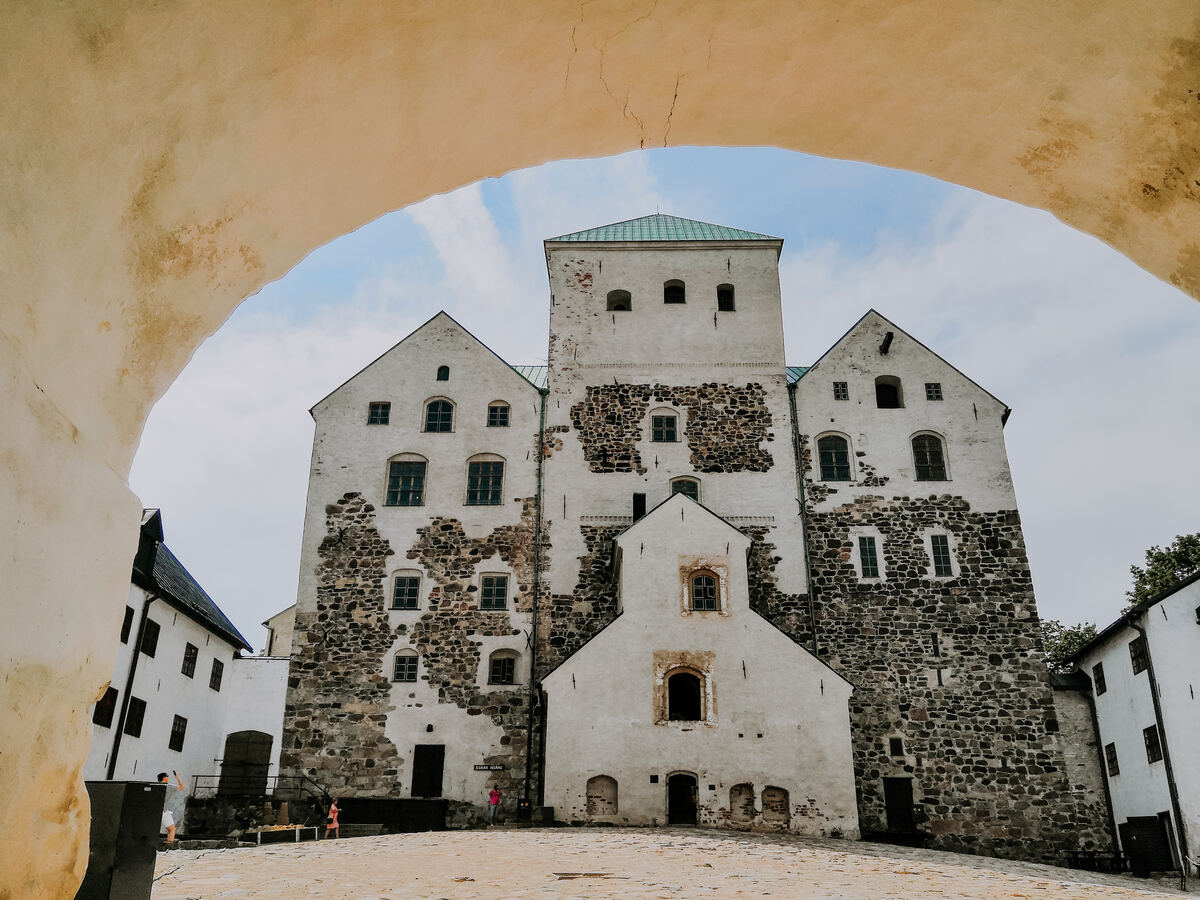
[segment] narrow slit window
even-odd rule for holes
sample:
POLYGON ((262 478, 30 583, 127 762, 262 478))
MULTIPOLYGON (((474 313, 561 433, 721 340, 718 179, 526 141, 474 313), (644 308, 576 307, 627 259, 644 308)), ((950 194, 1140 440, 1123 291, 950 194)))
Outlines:
POLYGON ((120 642, 127 645, 129 638, 135 613, 132 607, 126 606, 120 634, 120 642))
POLYGON ((951 577, 953 573, 948 537, 944 535, 931 535, 931 545, 934 573, 935 577, 951 577))
POLYGON ((390 402, 372 402, 369 404, 368 425, 385 425, 389 424, 390 414, 390 402))
POLYGON ((862 578, 878 578, 880 574, 879 569, 875 537, 859 537, 859 544, 862 578))
POLYGON ((817 443, 821 477, 821 481, 851 481, 851 473, 848 441, 842 437, 833 435, 820 438, 817 443))
POLYGON ((487 610, 501 610, 507 608, 508 590, 508 577, 504 575, 494 575, 492 576, 483 576, 481 580, 480 601, 480 608, 487 610))
POLYGON ((426 473, 426 462, 422 460, 395 460, 389 463, 388 481, 385 502, 386 506, 422 506, 424 484, 426 473))

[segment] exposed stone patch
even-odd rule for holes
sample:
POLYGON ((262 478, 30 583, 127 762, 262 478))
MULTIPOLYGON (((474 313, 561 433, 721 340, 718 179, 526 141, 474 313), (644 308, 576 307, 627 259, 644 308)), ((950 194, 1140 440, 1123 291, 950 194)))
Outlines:
POLYGON ((748 561, 749 602, 751 609, 761 615, 795 641, 811 649, 811 635, 808 594, 788 593, 779 590, 775 569, 782 559, 775 544, 768 540, 771 530, 771 526, 745 526, 738 529, 752 539, 748 561))
POLYGON ((577 650, 617 616, 617 587, 612 575, 612 548, 614 539, 626 526, 580 526, 587 551, 580 559, 578 579, 573 594, 553 594, 542 606, 540 629, 543 644, 539 652, 539 677, 558 665, 577 650))
POLYGON ((570 432, 570 426, 566 425, 553 425, 545 427, 540 449, 544 459, 550 459, 557 452, 563 450, 563 441, 558 435, 570 432))
MULTIPOLYGON (((877 474, 875 467, 860 458, 857 463, 860 476, 858 484, 865 487, 882 487, 887 485, 890 479, 890 476, 881 476, 877 474)), ((855 454, 860 456, 863 454, 855 454)))

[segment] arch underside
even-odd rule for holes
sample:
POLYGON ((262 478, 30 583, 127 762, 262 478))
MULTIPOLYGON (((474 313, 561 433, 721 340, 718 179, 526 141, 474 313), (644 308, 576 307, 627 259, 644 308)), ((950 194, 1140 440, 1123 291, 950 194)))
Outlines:
POLYGON ((939 0, 880 6, 831 0, 747 8, 715 0, 599 0, 586 4, 298 4, 284 0, 220 7, 194 0, 162 5, 75 2, 11 5, 0 41, 0 72, 6 89, 0 147, 5 166, 0 364, 4 378, 0 508, 12 511, 3 570, 14 626, 0 640, 9 663, 0 715, 0 810, 34 823, 14 834, 0 867, 0 884, 22 884, 39 897, 72 896, 86 860, 87 815, 79 772, 91 732, 84 711, 112 673, 111 632, 126 594, 141 505, 124 484, 145 417, 203 339, 247 296, 327 241, 393 209, 470 182, 554 159, 601 156, 645 146, 765 145, 913 170, 1040 208, 1110 244, 1152 273, 1200 297, 1200 26, 1192 0, 1163 0, 1150 13, 1118 0, 1096 0, 1082 16, 1073 5, 1022 1, 988 8, 939 0), (55 548, 72 547, 72 566, 55 548))

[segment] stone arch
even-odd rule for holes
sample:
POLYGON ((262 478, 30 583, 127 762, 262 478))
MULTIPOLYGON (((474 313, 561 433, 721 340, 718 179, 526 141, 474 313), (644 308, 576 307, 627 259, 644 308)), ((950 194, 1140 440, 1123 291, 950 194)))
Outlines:
POLYGON ((87 825, 78 765, 87 752, 89 730, 81 715, 110 676, 115 650, 104 642, 125 590, 142 505, 124 484, 145 417, 197 347, 243 299, 325 242, 389 210, 478 179, 554 159, 602 155, 657 145, 766 145, 910 169, 1035 207, 1107 242, 1148 270, 1195 296, 1200 295, 1200 201, 1193 185, 1200 125, 1187 111, 1196 77, 1194 2, 1165 0, 1131 25, 1122 0, 1097 0, 1084 23, 1067 6, 1043 5, 1036 16, 1010 16, 1001 10, 948 23, 936 0, 909 3, 886 18, 847 23, 837 0, 779 6, 768 21, 732 14, 729 4, 675 0, 646 10, 631 1, 539 7, 535 16, 503 3, 476 10, 431 3, 423 16, 394 3, 352 10, 269 0, 239 13, 213 17, 199 0, 160 6, 72 2, 16 8, 7 22, 3 71, 21 87, 0 131, 5 158, 20 160, 21 177, 6 186, 1 242, 17 250, 3 276, 7 296, 23 298, 0 313, 0 371, 6 382, 0 450, 12 462, 0 499, 15 523, 2 573, 11 597, 30 598, 14 631, 3 709, 42 711, 34 725, 0 717, 1 794, 33 824, 11 843, 0 865, 0 883, 22 883, 39 896, 73 896, 87 857, 87 825), (66 542, 90 563, 63 567, 51 549, 66 542), (913 45, 934 45, 959 52, 912 54, 913 45), (99 598, 85 607, 67 604, 79 595, 99 598), (996 84, 1005 84, 1005 103, 995 104, 996 84))

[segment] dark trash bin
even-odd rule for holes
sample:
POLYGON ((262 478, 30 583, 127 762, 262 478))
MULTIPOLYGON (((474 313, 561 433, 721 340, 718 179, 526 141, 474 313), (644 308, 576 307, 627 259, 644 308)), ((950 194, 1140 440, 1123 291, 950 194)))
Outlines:
POLYGON ((166 785, 161 783, 90 781, 86 782, 91 808, 88 867, 82 884, 75 900, 150 900, 166 785))
POLYGON ((517 805, 517 821, 527 822, 531 821, 532 807, 531 801, 527 798, 519 798, 517 805))

